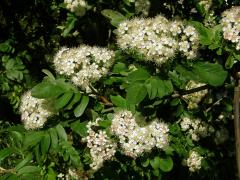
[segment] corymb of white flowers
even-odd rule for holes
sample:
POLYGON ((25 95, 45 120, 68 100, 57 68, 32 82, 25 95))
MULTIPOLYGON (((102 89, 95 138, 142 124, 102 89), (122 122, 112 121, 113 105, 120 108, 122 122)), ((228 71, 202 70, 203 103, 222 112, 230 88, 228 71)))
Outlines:
POLYGON ((222 13, 222 18, 221 22, 223 30, 223 33, 224 39, 228 40, 235 44, 236 44, 236 49, 239 50, 240 50, 240 6, 235 6, 237 7, 233 7, 227 10, 222 13))
POLYGON ((167 124, 164 123, 157 120, 146 126, 140 127, 136 122, 136 120, 132 113, 128 111, 121 111, 116 113, 115 113, 110 130, 115 135, 119 138, 119 142, 121 147, 122 148, 125 155, 135 158, 145 152, 149 152, 152 148, 156 147, 159 148, 163 148, 167 147, 169 143, 168 132, 169 130, 167 124))
POLYGON ((187 133, 191 137, 193 141, 198 141, 201 139, 199 138, 204 138, 211 135, 214 131, 215 131, 213 127, 205 122, 199 119, 191 119, 188 117, 183 117, 180 122, 181 130, 187 133))
POLYGON ((84 0, 64 0, 64 4, 66 4, 66 8, 70 10, 70 11, 74 13, 78 16, 83 16, 85 13, 88 6, 86 1, 84 0))
POLYGON ((201 162, 203 158, 203 157, 199 155, 199 153, 195 151, 191 151, 187 160, 186 161, 188 168, 189 166, 189 171, 193 172, 197 171, 201 169, 201 166, 202 162, 201 162))
POLYGON ((132 50, 137 52, 144 56, 146 60, 154 62, 159 65, 165 62, 169 59, 174 57, 176 53, 180 52, 189 59, 192 59, 196 57, 199 43, 199 39, 198 34, 195 28, 189 25, 184 24, 182 21, 178 20, 170 21, 162 16, 159 15, 154 18, 135 18, 131 20, 126 20, 121 23, 120 24, 117 30, 117 42, 121 49, 126 50, 132 50))
POLYGON ((92 158, 92 162, 90 165, 91 169, 95 171, 102 167, 104 162, 104 161, 109 160, 113 157, 116 151, 117 146, 118 145, 114 142, 107 136, 106 131, 102 130, 95 131, 93 128, 99 126, 99 121, 101 121, 101 118, 97 118, 96 121, 92 122, 90 121, 87 125, 87 131, 88 135, 85 139, 87 142, 87 146, 90 150, 90 153, 92 158))
POLYGON ((113 65, 114 61, 114 51, 109 50, 105 48, 97 47, 91 47, 86 45, 82 45, 76 48, 69 48, 63 47, 55 56, 54 61, 55 70, 60 74, 70 77, 73 83, 78 86, 83 90, 87 91, 91 93, 90 84, 95 82, 108 73, 109 69, 113 65))
POLYGON ((46 105, 46 101, 42 99, 38 99, 31 96, 31 91, 28 91, 22 96, 21 101, 20 110, 21 116, 21 120, 23 121, 25 129, 35 129, 43 127, 44 123, 46 122, 48 117, 50 117, 53 113, 47 109, 46 108, 44 105, 46 105))

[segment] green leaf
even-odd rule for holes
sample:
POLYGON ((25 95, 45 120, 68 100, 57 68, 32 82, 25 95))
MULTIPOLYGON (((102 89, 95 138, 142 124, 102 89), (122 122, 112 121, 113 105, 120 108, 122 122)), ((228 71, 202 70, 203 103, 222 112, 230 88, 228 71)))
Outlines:
POLYGON ((2 43, 0 43, 0 52, 10 53, 12 49, 12 47, 10 41, 6 41, 2 43))
POLYGON ((0 162, 4 160, 6 157, 10 156, 13 152, 14 151, 10 148, 6 148, 0 151, 0 162))
POLYGON ((56 149, 58 145, 58 137, 57 132, 55 128, 50 128, 49 131, 51 139, 51 148, 56 149))
POLYGON ((18 175, 27 174, 39 174, 41 170, 41 168, 40 167, 32 166, 24 166, 23 168, 19 169, 18 174, 18 175))
POLYGON ((113 68, 112 72, 115 73, 120 73, 120 74, 125 72, 129 70, 128 69, 126 65, 123 63, 120 62, 116 63, 113 67, 113 68))
POLYGON ((146 167, 150 164, 150 160, 148 158, 147 160, 141 163, 143 167, 146 167))
POLYGON ((131 83, 138 81, 144 81, 150 77, 150 74, 144 69, 139 69, 134 71, 128 75, 127 80, 131 83))
POLYGON ((157 155, 155 158, 150 161, 150 163, 153 169, 158 169, 160 165, 160 159, 157 155))
POLYGON ((76 103, 80 101, 81 97, 81 93, 74 93, 74 95, 72 99, 68 105, 67 105, 66 109, 68 109, 68 110, 72 108, 76 103))
POLYGON ((33 149, 35 158, 37 163, 40 164, 42 163, 42 161, 40 153, 40 147, 39 149, 40 145, 38 143, 33 149))
POLYGON ((202 63, 198 62, 200 63, 195 63, 193 67, 193 72, 198 75, 200 79, 204 82, 208 83, 209 85, 216 86, 221 86, 224 82, 227 77, 228 73, 223 68, 220 64, 214 64, 206 62, 204 63, 202 63))
POLYGON ((126 19, 126 17, 117 11, 116 11, 109 9, 104 9, 106 10, 102 10, 101 13, 102 15, 111 20, 111 24, 116 27, 124 20, 126 19))
POLYGON ((195 63, 191 68, 187 69, 182 66, 177 66, 176 70, 186 78, 186 79, 193 80, 206 83, 213 86, 221 86, 224 82, 227 77, 228 73, 223 68, 220 64, 215 64, 207 62, 197 62, 199 63, 195 63))
POLYGON ((164 158, 160 158, 159 161, 160 165, 160 169, 164 172, 170 172, 172 170, 173 166, 173 162, 171 157, 169 155, 168 157, 163 159, 164 158))
POLYGON ((44 135, 44 133, 42 132, 32 132, 34 133, 29 133, 25 135, 24 141, 23 144, 25 148, 36 146, 41 140, 44 135))
POLYGON ((9 59, 6 64, 5 66, 6 70, 10 70, 14 69, 15 62, 14 59, 9 59))
POLYGON ((163 149, 167 156, 168 155, 172 155, 173 157, 174 153, 173 155, 174 149, 170 146, 168 146, 163 149))
POLYGON ((107 85, 111 85, 115 83, 119 83, 118 84, 126 82, 125 81, 125 77, 112 77, 114 76, 110 77, 106 80, 103 82, 107 85))
POLYGON ((32 161, 33 157, 33 156, 30 152, 22 161, 15 166, 15 169, 18 170, 25 166, 27 164, 31 161, 32 161))
POLYGON ((60 109, 64 107, 68 104, 72 97, 74 93, 71 91, 65 93, 59 97, 58 98, 55 102, 54 104, 56 109, 60 109))
POLYGON ((159 169, 154 169, 152 172, 154 176, 159 177, 159 175, 161 179, 161 177, 159 169))
POLYGON ((125 16, 123 16, 120 12, 109 9, 106 9, 101 11, 102 15, 110 19, 114 19, 120 17, 125 18, 125 16))
POLYGON ((199 34, 200 39, 200 43, 203 45, 210 45, 213 41, 214 33, 211 29, 204 27, 202 23, 195 21, 192 22, 193 25, 197 30, 199 34))
POLYGON ((78 153, 74 147, 67 141, 63 141, 59 143, 61 155, 61 157, 62 155, 65 161, 70 161, 71 163, 72 164, 77 167, 81 166, 81 162, 80 157, 78 153))
POLYGON ((113 121, 109 120, 101 120, 103 121, 99 121, 99 126, 105 128, 107 128, 111 126, 111 122, 113 121))
POLYGON ((15 180, 20 178, 16 175, 11 173, 7 173, 3 175, 2 174, 1 180, 15 180))
POLYGON ((200 79, 200 77, 198 75, 193 73, 192 71, 192 67, 188 69, 180 65, 179 64, 176 68, 176 71, 179 73, 185 78, 189 80, 199 81, 200 79))
POLYGON ((126 99, 125 99, 119 95, 115 96, 110 96, 111 101, 114 105, 118 107, 127 108, 127 106, 126 99))
POLYGON ((19 178, 22 180, 27 180, 32 179, 33 175, 34 177, 34 179, 39 180, 41 180, 41 176, 42 177, 40 173, 39 174, 35 173, 29 173, 25 174, 22 174, 19 178))
POLYGON ((46 74, 51 80, 55 80, 55 78, 53 74, 48 70, 46 69, 42 69, 42 72, 46 74))
POLYGON ((163 80, 157 79, 152 82, 152 88, 150 98, 155 98, 156 96, 160 98, 161 98, 172 93, 173 91, 173 86, 171 82, 172 81, 167 80, 163 80))
POLYGON ((237 52, 233 53, 234 58, 238 61, 240 61, 240 52, 237 52))
POLYGON ((147 90, 144 84, 136 83, 132 85, 127 89, 127 95, 126 99, 129 104, 137 104, 141 102, 146 96, 147 94, 147 90))
POLYGON ((60 86, 52 84, 53 83, 47 82, 43 82, 39 84, 34 87, 33 88, 31 91, 31 95, 34 97, 42 99, 51 98, 52 98, 56 97, 60 95, 65 92, 64 91, 63 88, 60 87, 60 86))
POLYGON ((176 106, 181 103, 181 100, 178 98, 176 98, 174 99, 170 102, 171 107, 172 106, 176 106))
POLYGON ((81 101, 78 105, 74 110, 74 114, 76 117, 80 117, 84 112, 87 106, 89 101, 89 97, 84 95, 84 97, 83 95, 81 101))
POLYGON ((49 134, 47 133, 45 133, 43 138, 41 140, 41 144, 40 148, 41 146, 41 151, 44 156, 48 151, 50 147, 51 143, 51 139, 49 134))
POLYGON ((150 99, 154 99, 157 95, 158 89, 158 82, 157 78, 152 77, 150 78, 145 82, 146 84, 146 86, 148 93, 150 99))
POLYGON ((67 141, 67 135, 64 128, 63 128, 61 124, 59 124, 56 126, 56 130, 59 138, 65 141, 67 141))
POLYGON ((209 47, 209 49, 210 49, 214 50, 212 49, 222 48, 222 27, 220 23, 219 25, 217 25, 212 28, 212 32, 214 33, 214 37, 213 38, 212 43, 209 47))
POLYGON ((194 144, 190 135, 189 134, 186 138, 186 141, 188 145, 194 147, 194 144))
POLYGON ((234 54, 230 54, 227 59, 225 65, 225 66, 227 69, 231 69, 233 67, 234 63, 234 59, 235 59, 233 55, 234 54))
POLYGON ((66 24, 64 30, 62 34, 63 37, 67 37, 71 30, 74 28, 77 21, 77 18, 70 14, 68 14, 68 16, 66 24))
POLYGON ((72 122, 70 126, 73 131, 74 132, 78 134, 82 137, 86 137, 88 135, 87 131, 87 127, 86 127, 88 122, 87 121, 81 122, 77 121, 73 123, 72 122))
POLYGON ((173 87, 171 81, 167 80, 159 80, 158 83, 158 88, 157 92, 158 90, 157 94, 159 98, 161 98, 172 93, 173 91, 173 87))
POLYGON ((21 132, 15 131, 10 131, 11 135, 12 136, 15 143, 16 144, 20 145, 20 147, 23 140, 23 134, 19 133, 21 132))
POLYGON ((57 175, 53 169, 54 168, 48 167, 47 180, 56 180, 57 179, 57 175))

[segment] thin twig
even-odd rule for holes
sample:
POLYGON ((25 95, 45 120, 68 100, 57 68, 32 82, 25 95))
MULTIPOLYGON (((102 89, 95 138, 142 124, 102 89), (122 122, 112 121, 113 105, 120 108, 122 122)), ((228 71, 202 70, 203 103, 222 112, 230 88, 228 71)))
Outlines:
POLYGON ((104 109, 103 108, 102 113, 105 113, 114 111, 114 107, 110 107, 112 108, 104 109))
POLYGON ((103 96, 99 96, 100 100, 104 103, 104 105, 110 106, 114 106, 113 105, 107 98, 103 96))
POLYGON ((207 109, 206 108, 206 112, 209 112, 214 106, 219 104, 221 100, 222 102, 223 98, 222 98, 220 99, 215 102, 207 109))
POLYGON ((99 92, 90 84, 89 86, 90 88, 94 93, 94 94, 99 95, 99 92))
POLYGON ((184 92, 179 92, 175 91, 173 95, 172 93, 172 95, 173 98, 182 97, 184 95, 190 94, 204 90, 209 88, 209 86, 208 85, 204 85, 202 86, 188 90, 182 91, 184 92))
POLYGON ((92 91, 101 101, 102 103, 103 101, 104 105, 110 106, 114 106, 113 105, 107 98, 103 96, 91 85, 89 86, 92 91))

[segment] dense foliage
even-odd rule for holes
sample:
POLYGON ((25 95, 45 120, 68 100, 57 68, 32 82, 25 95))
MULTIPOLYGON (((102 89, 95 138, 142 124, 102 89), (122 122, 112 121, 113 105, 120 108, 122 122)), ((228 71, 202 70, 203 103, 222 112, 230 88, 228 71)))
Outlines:
POLYGON ((236 75, 240 70, 240 4, 238 0, 160 0, 55 0, 51 1, 43 0, 28 1, 2 0, 0 8, 0 53, 1 57, 0 70, 0 179, 69 179, 232 179, 236 179, 235 145, 233 115, 233 94, 236 83, 236 75))

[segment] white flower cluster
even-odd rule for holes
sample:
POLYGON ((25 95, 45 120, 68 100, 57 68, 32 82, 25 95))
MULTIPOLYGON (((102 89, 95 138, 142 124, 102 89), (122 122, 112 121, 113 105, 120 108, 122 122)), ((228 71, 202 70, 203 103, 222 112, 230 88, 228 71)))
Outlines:
POLYGON ((86 1, 84 0, 64 0, 65 5, 66 3, 66 8, 70 10, 70 11, 74 13, 78 16, 83 16, 85 13, 88 6, 86 1))
POLYGON ((54 62, 55 68, 57 72, 64 75, 69 76, 74 84, 81 87, 84 90, 91 93, 90 84, 98 80, 102 77, 107 74, 114 61, 114 52, 106 49, 107 48, 93 47, 83 45, 76 48, 68 48, 64 47, 55 55, 54 62))
POLYGON ((161 122, 155 121, 148 125, 143 127, 139 126, 136 122, 136 120, 131 112, 127 111, 121 111, 116 113, 115 112, 114 119, 113 117, 111 128, 110 128, 112 133, 118 137, 120 141, 119 142, 123 151, 125 155, 135 158, 144 152, 148 152, 149 151, 154 147, 163 148, 167 146, 169 142, 168 133, 169 130, 167 125, 166 124, 161 122))
POLYGON ((106 131, 100 130, 99 129, 96 133, 92 128, 94 126, 99 126, 98 122, 102 120, 99 118, 97 118, 95 122, 89 122, 87 125, 88 130, 87 131, 88 135, 86 138, 87 143, 87 147, 90 149, 90 153, 93 161, 90 165, 91 169, 96 171, 97 170, 103 166, 104 161, 109 160, 113 157, 116 151, 117 145, 116 143, 115 143, 107 136, 106 131))
POLYGON ((169 21, 164 17, 159 15, 154 18, 141 19, 137 18, 130 20, 123 21, 119 26, 117 30, 117 42, 121 49, 126 50, 133 50, 145 56, 146 60, 155 62, 160 65, 165 62, 169 59, 174 57, 176 53, 180 52, 189 59, 192 59, 196 57, 198 47, 199 43, 199 39, 198 34, 195 28, 189 25, 185 25, 182 21, 174 20, 176 21, 169 21))
POLYGON ((197 170, 201 169, 201 162, 203 158, 203 157, 199 155, 196 151, 191 151, 187 160, 186 159, 187 167, 188 165, 190 171, 192 172, 199 171, 197 170))
POLYGON ((45 108, 44 105, 46 105, 46 101, 42 99, 38 99, 31 96, 31 91, 28 91, 22 96, 21 101, 20 110, 21 116, 21 120, 23 121, 25 129, 35 129, 43 127, 44 123, 46 122, 48 117, 50 117, 53 113, 45 108))
MULTIPOLYGON (((188 109, 193 109, 198 107, 198 104, 202 99, 208 92, 208 91, 209 90, 205 89, 203 90, 189 94, 187 94, 183 96, 188 102, 188 109)), ((189 81, 186 87, 186 90, 189 90, 200 87, 206 85, 203 83, 198 83, 194 81, 190 80, 192 81, 189 81)))
POLYGON ((232 8, 227 10, 222 13, 222 17, 221 24, 223 28, 223 33, 224 39, 231 41, 231 42, 236 44, 236 49, 239 50, 240 50, 240 6, 235 6, 237 7, 232 7, 232 8))
POLYGON ((210 125, 209 126, 206 122, 199 120, 201 119, 191 119, 187 117, 183 117, 181 120, 180 124, 182 131, 184 131, 191 136, 192 140, 197 141, 202 137, 203 138, 209 136, 210 136, 210 134, 214 132, 214 128, 210 125))

